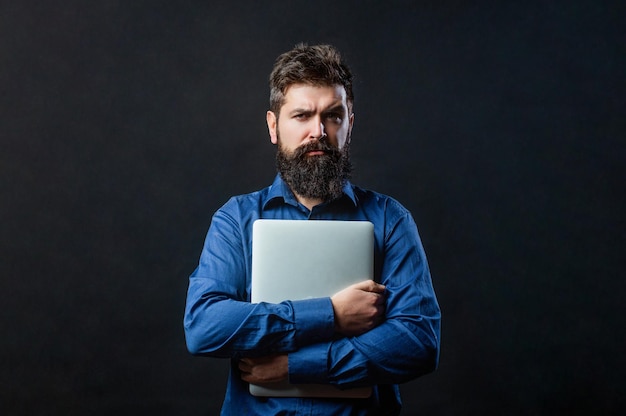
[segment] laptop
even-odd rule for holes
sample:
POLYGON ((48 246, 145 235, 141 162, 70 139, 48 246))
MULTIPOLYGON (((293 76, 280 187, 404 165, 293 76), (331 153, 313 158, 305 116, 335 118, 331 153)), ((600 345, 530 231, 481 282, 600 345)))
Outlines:
MULTIPOLYGON (((293 220, 274 220, 260 219, 253 223, 252 244, 251 303, 263 302, 278 303, 287 300, 297 300, 330 296, 348 286, 367 279, 373 279, 374 236, 372 223, 364 221, 293 220)), ((367 398, 371 393, 371 387, 341 390, 331 385, 309 384, 296 385, 285 382, 284 383, 250 384, 250 391, 252 395, 264 397, 322 397, 367 398)))

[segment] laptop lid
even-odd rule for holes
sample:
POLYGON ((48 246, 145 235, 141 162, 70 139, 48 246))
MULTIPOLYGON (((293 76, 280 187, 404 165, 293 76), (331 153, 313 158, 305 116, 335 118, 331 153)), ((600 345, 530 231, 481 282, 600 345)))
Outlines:
MULTIPOLYGON (((330 296, 350 285, 373 277, 374 236, 372 223, 364 221, 294 220, 271 220, 261 219, 253 223, 252 243, 251 303, 263 302, 278 303, 287 300, 296 300, 330 296)), ((260 385, 250 385, 250 393, 256 396, 291 397, 337 397, 366 398, 371 394, 371 387, 343 390, 330 385, 293 385, 286 382, 260 385)))

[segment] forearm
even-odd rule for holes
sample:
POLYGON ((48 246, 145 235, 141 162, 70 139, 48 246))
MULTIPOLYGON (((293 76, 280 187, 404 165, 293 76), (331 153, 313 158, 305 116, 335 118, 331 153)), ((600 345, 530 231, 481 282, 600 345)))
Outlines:
POLYGON ((437 366, 439 349, 439 333, 438 322, 425 319, 415 323, 402 322, 398 320, 390 320, 368 332, 360 336, 344 338, 326 343, 320 343, 303 348, 289 355, 289 377, 291 383, 313 383, 332 384, 346 388, 378 384, 396 384, 408 381, 434 370, 437 366))
POLYGON ((244 301, 239 301, 224 295, 201 289, 210 282, 204 280, 194 281, 193 277, 190 281, 190 286, 184 320, 185 335, 189 351, 195 354, 209 355, 221 357, 255 356, 294 351, 300 347, 331 338, 333 333, 332 307, 329 299, 324 298, 274 304, 264 303, 254 304, 244 301))

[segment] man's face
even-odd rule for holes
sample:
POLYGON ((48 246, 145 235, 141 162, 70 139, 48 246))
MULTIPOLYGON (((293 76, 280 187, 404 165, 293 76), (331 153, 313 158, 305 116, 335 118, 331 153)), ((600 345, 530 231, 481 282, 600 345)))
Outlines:
MULTIPOLYGON (((267 121, 271 140, 273 144, 278 144, 279 138, 283 149, 290 152, 302 145, 318 139, 324 135, 328 143, 341 150, 349 140, 354 117, 349 111, 345 89, 342 85, 330 86, 314 86, 307 84, 294 84, 286 90, 284 103, 278 115, 268 110, 267 121)), ((310 156, 316 156, 313 152, 310 156)))
POLYGON ((336 87, 315 87, 308 85, 298 84, 289 88, 285 96, 285 102, 280 111, 280 115, 277 119, 272 112, 268 112, 267 120, 272 142, 278 145, 277 168, 284 180, 297 195, 322 201, 329 201, 341 195, 345 181, 349 178, 352 168, 349 156, 350 133, 353 117, 348 111, 344 88, 340 86, 336 87))

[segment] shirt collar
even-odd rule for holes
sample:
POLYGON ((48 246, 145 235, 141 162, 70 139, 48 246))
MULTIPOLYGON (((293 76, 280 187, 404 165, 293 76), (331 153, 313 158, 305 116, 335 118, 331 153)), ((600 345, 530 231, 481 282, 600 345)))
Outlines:
MULTIPOLYGON (((298 202, 295 196, 289 187, 284 181, 278 173, 269 189, 264 202, 263 200, 263 209, 272 201, 276 199, 282 198, 285 203, 295 206, 298 206, 298 202)), ((343 188, 344 196, 347 196, 356 207, 357 205, 357 201, 352 184, 347 180, 343 188)))

